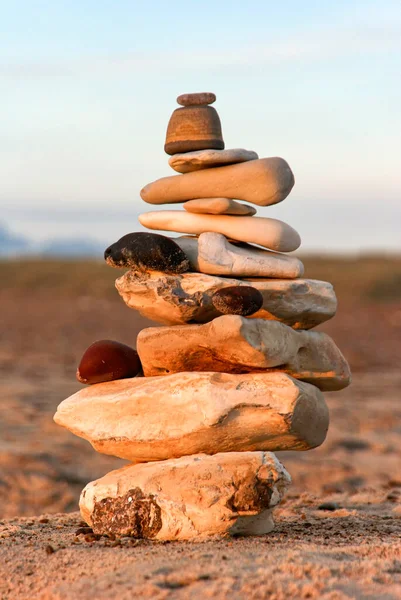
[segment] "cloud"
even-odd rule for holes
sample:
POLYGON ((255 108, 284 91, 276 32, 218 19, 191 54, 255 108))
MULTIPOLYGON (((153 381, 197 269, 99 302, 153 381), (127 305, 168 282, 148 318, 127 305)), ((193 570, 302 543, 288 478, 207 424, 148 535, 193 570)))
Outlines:
POLYGON ((105 57, 92 57, 60 62, 52 62, 0 63, 0 76, 16 78, 30 78, 102 75, 106 73, 117 75, 123 73, 151 73, 175 71, 196 70, 220 71, 224 69, 258 67, 299 62, 315 62, 343 57, 374 55, 401 51, 401 23, 390 24, 360 28, 350 27, 341 29, 337 28, 315 29, 302 35, 285 39, 280 36, 266 43, 256 43, 252 45, 229 47, 223 50, 219 47, 205 52, 204 48, 199 52, 166 52, 154 54, 135 53, 105 57))

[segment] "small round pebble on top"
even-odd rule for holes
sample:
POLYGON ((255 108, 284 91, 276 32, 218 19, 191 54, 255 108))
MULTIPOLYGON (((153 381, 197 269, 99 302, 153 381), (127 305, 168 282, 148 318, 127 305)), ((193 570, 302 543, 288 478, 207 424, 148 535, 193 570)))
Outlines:
POLYGON ((173 274, 177 274, 185 272, 189 270, 189 261, 186 255, 176 243, 171 239, 165 236, 159 234, 143 232, 134 232, 126 235, 106 249, 104 256, 107 263, 111 266, 119 268, 128 268, 142 272, 153 271, 158 271, 173 274))
POLYGON ((213 295, 211 300, 214 307, 222 314, 232 314, 244 316, 248 316, 257 312, 263 306, 263 297, 260 291, 251 286, 231 286, 216 291, 213 295))
POLYGON ((206 92, 202 92, 200 93, 189 93, 183 94, 177 97, 177 103, 182 106, 187 106, 208 105, 214 103, 216 100, 216 96, 214 93, 206 92))
POLYGON ((78 381, 85 384, 94 384, 132 377, 134 377, 141 372, 141 363, 137 352, 132 348, 122 343, 110 340, 99 340, 87 348, 79 364, 76 374, 78 381))

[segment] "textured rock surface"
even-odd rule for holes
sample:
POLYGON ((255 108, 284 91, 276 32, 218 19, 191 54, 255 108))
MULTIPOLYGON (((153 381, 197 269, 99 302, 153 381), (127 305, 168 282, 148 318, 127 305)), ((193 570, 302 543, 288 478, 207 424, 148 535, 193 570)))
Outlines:
POLYGON ((201 199, 190 200, 184 203, 183 207, 188 212, 202 214, 224 214, 246 216, 252 216, 257 213, 255 208, 228 198, 199 198, 201 199))
POLYGON ((272 279, 243 280, 207 275, 199 273, 188 273, 172 276, 155 273, 142 274, 129 271, 116 280, 116 287, 126 304, 151 320, 165 324, 205 323, 220 315, 212 303, 212 297, 217 290, 238 285, 253 286, 262 293, 264 299, 263 308, 250 318, 261 318, 280 321, 296 329, 309 329, 333 317, 338 306, 332 284, 323 281, 303 279, 292 280, 272 279))
POLYGON ((181 273, 189 270, 189 263, 187 257, 176 243, 171 238, 158 234, 143 232, 135 232, 124 236, 105 250, 104 258, 110 266, 121 268, 129 268, 140 271, 145 271, 154 270, 169 273, 181 273))
POLYGON ((146 538, 160 540, 185 540, 225 534, 263 535, 273 530, 272 508, 279 503, 290 483, 290 478, 285 469, 273 454, 260 452, 218 454, 214 456, 197 455, 149 464, 128 466, 110 473, 98 480, 88 484, 82 492, 80 502, 81 515, 97 534, 129 535, 136 538, 146 538))
POLYGON ((206 232, 197 237, 184 236, 174 239, 190 260, 191 270, 216 275, 227 275, 245 277, 297 278, 302 277, 304 270, 303 263, 295 257, 266 250, 247 244, 231 244, 224 235, 218 233, 206 232))
POLYGON ((186 173, 202 169, 239 163, 259 159, 256 152, 243 149, 231 149, 219 150, 207 149, 198 151, 176 154, 169 159, 169 165, 176 171, 182 173, 186 173))
POLYGON ((260 291, 251 286, 233 286, 217 290, 212 297, 212 303, 219 313, 224 314, 233 315, 249 316, 255 313, 261 309, 263 305, 263 297, 260 291))
POLYGON ((135 376, 141 372, 141 364, 136 350, 122 343, 110 340, 100 340, 92 344, 85 352, 79 364, 76 375, 79 382, 86 384, 92 384, 135 376))
POLYGON ((289 225, 276 219, 246 216, 212 215, 190 213, 184 210, 180 211, 162 211, 144 213, 138 216, 141 224, 149 229, 172 231, 188 234, 201 234, 205 232, 216 232, 238 241, 258 244, 267 248, 281 252, 290 252, 295 250, 299 247, 301 242, 299 234, 289 225))
POLYGON ((56 423, 89 441, 97 451, 135 462, 162 460, 202 452, 207 454, 256 450, 306 450, 319 445, 324 441, 328 426, 328 412, 322 393, 314 386, 294 379, 281 372, 240 374, 185 372, 166 376, 125 379, 83 388, 60 404, 54 418, 56 423))
POLYGON ((153 204, 177 203, 197 198, 220 197, 235 198, 262 206, 272 205, 286 199, 294 184, 294 176, 287 162, 283 158, 274 157, 254 160, 232 165, 210 169, 204 169, 178 176, 172 176, 160 179, 145 186, 141 191, 141 196, 144 201, 153 204))
POLYGON ((242 373, 262 371, 269 369, 280 370, 294 377, 308 382, 325 391, 332 391, 342 389, 350 383, 350 372, 347 362, 331 338, 326 333, 310 331, 296 331, 282 323, 257 319, 250 320, 236 315, 224 315, 205 325, 187 325, 168 327, 150 327, 141 331, 137 339, 137 347, 142 363, 145 376, 155 376, 188 371, 215 371, 229 373, 242 373))

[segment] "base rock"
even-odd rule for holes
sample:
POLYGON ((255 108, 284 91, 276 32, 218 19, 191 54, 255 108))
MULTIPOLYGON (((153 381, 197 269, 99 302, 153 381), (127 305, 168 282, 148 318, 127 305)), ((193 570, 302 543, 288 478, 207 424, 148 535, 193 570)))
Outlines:
POLYGON ((260 452, 218 454, 214 456, 196 455, 160 462, 128 466, 110 473, 86 486, 81 495, 80 504, 81 515, 97 534, 109 534, 157 540, 187 540, 227 534, 242 535, 263 535, 273 530, 272 508, 278 504, 290 483, 290 476, 273 454, 260 452))
POLYGON ((223 288, 241 285, 253 286, 263 294, 264 303, 261 309, 249 318, 260 318, 280 321, 296 329, 309 329, 332 318, 336 311, 337 303, 332 284, 322 281, 303 279, 288 280, 280 279, 270 279, 242 280, 196 273, 187 273, 179 275, 169 275, 158 272, 143 273, 129 271, 115 281, 117 289, 128 307, 138 310, 145 317, 156 322, 169 325, 189 323, 206 323, 221 315, 212 303, 212 297, 216 291, 223 288))
POLYGON ((86 387, 65 400, 58 406, 54 421, 76 435, 88 440, 97 451, 135 462, 144 462, 174 458, 197 453, 216 454, 220 452, 306 450, 320 445, 325 439, 328 427, 329 417, 323 395, 318 388, 279 372, 243 374, 233 374, 206 372, 187 372, 157 377, 147 377, 119 380, 86 387))

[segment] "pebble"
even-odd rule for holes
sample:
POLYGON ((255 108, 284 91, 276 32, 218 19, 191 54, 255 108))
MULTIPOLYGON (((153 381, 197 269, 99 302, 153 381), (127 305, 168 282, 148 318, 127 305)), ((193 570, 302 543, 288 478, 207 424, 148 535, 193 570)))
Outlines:
POLYGON ((226 149, 222 150, 208 149, 177 154, 170 157, 169 164, 175 171, 182 173, 186 173, 202 169, 223 166, 245 162, 258 159, 258 153, 239 148, 235 149, 226 149))
POLYGON ((209 92, 203 92, 199 93, 188 93, 177 96, 177 103, 182 106, 186 106, 207 105, 214 103, 216 100, 216 94, 209 92))
POLYGON ((299 234, 287 224, 281 221, 274 219, 250 216, 212 215, 190 213, 186 211, 176 211, 157 211, 141 214, 138 219, 142 225, 150 229, 179 232, 179 233, 200 235, 205 232, 212 232, 219 233, 230 239, 259 245, 278 252, 290 252, 296 250, 301 242, 299 234))
POLYGON ((141 364, 136 350, 122 343, 110 340, 101 340, 92 344, 85 352, 79 364, 76 375, 78 381, 84 384, 93 384, 127 378, 134 377, 141 372, 141 364))
POLYGON ((248 316, 253 314, 260 310, 263 304, 263 297, 259 290, 250 286, 234 286, 221 289, 215 292, 211 299, 214 307, 222 314, 231 314, 244 316, 248 316))
POLYGON ((142 272, 153 271, 159 271, 172 274, 178 274, 188 271, 189 267, 189 262, 185 254, 173 240, 165 236, 157 234, 144 232, 134 232, 126 235, 106 249, 104 256, 107 263, 111 266, 119 268, 128 268, 142 272))
POLYGON ((192 213, 203 214, 222 214, 246 216, 252 216, 257 213, 255 208, 228 198, 202 198, 198 199, 190 200, 183 204, 185 210, 192 213))
POLYGON ((318 506, 318 510, 333 511, 335 511, 339 509, 340 507, 337 502, 332 502, 328 501, 323 503, 318 506))

